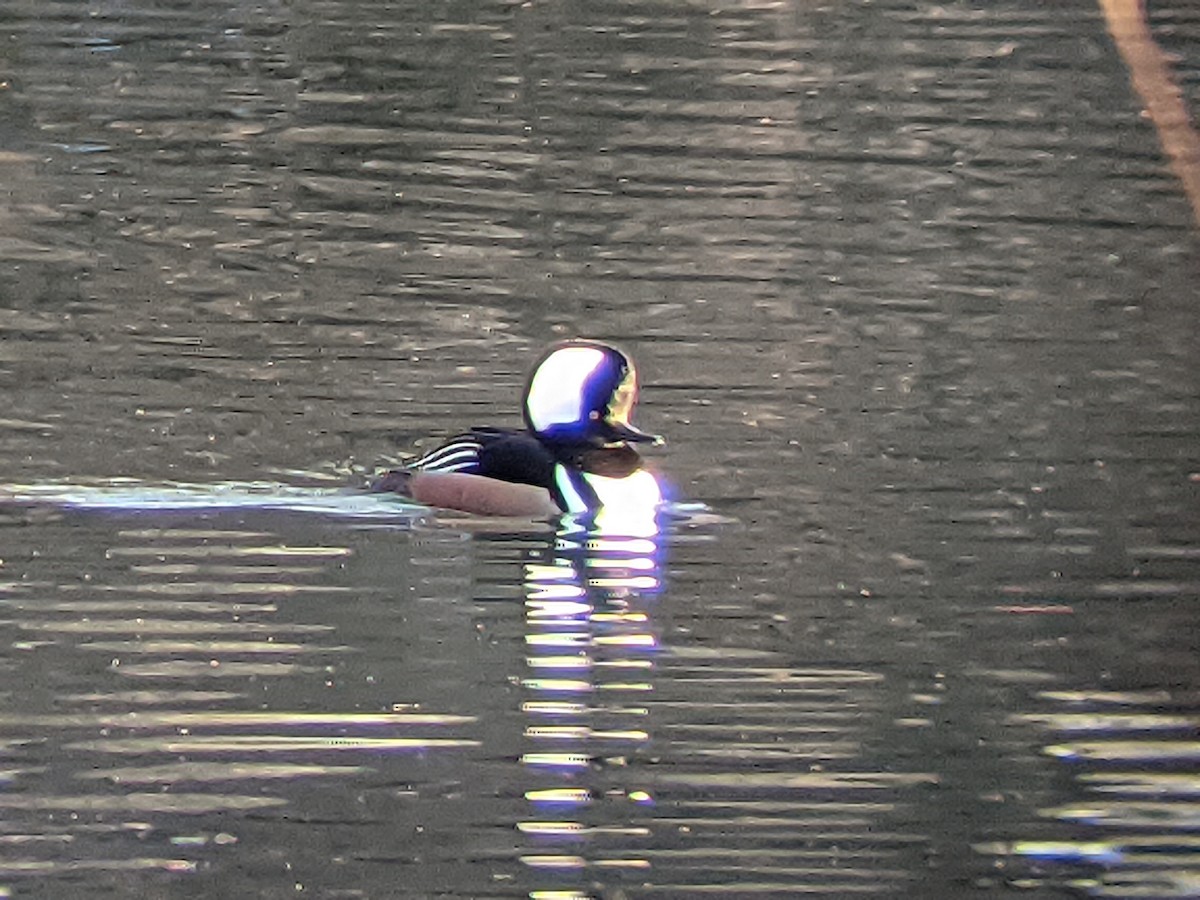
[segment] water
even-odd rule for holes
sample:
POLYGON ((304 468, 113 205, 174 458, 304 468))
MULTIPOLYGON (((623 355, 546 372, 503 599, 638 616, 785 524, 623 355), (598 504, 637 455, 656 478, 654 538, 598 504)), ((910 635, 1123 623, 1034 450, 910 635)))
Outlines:
MULTIPOLYGON (((1200 518, 1195 226, 1093 3, 503 4, 17 3, 0 16, 0 586, 0 886, 16 897, 824 897, 1197 896, 1200 518), (587 537, 551 524, 434 516, 352 491, 372 471, 462 425, 513 423, 526 366, 549 341, 576 333, 621 341, 645 375, 640 423, 669 440, 652 458, 681 496, 712 511, 669 521, 658 534, 587 537)), ((1186 4, 1155 4, 1153 25, 1194 102, 1198 19, 1186 4)))

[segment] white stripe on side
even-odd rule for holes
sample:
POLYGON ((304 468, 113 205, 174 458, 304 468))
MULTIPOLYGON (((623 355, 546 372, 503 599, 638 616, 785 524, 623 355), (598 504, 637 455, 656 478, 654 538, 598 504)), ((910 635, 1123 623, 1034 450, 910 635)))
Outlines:
POLYGON ((410 468, 426 470, 441 470, 453 465, 456 470, 464 465, 470 466, 478 463, 480 451, 483 447, 478 441, 470 440, 463 440, 450 443, 431 452, 409 464, 410 468))
POLYGON ((555 465, 555 482, 559 492, 566 506, 566 513, 577 514, 587 512, 589 508, 588 504, 576 489, 571 479, 571 471, 561 463, 555 465))

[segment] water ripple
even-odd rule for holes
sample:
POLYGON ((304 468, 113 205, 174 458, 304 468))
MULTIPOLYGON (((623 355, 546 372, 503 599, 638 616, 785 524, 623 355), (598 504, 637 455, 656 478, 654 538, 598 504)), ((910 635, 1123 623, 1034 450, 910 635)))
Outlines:
POLYGON ((1082 840, 1054 842, 1027 841, 981 848, 986 852, 1063 863, 1102 863, 1103 869, 1093 878, 1073 882, 1081 890, 1098 897, 1187 896, 1200 865, 1200 842, 1194 834, 1200 829, 1200 781, 1195 772, 1200 756, 1200 743, 1192 739, 1200 722, 1194 696, 1157 690, 1124 692, 1050 691, 1041 696, 1062 708, 1019 716, 1055 741, 1044 746, 1043 752, 1067 766, 1081 793, 1073 802, 1043 808, 1039 815, 1084 833, 1082 840))

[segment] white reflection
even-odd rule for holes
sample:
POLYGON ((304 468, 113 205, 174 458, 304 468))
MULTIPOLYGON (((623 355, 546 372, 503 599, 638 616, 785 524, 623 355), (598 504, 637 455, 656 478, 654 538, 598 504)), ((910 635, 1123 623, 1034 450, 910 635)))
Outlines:
MULTIPOLYGON (((530 805, 529 817, 517 826, 538 848, 521 860, 533 869, 594 869, 608 860, 591 858, 587 846, 593 835, 636 832, 640 808, 653 802, 643 785, 630 784, 623 760, 650 744, 646 695, 654 690, 654 670, 659 641, 652 616, 653 604, 663 585, 658 516, 663 494, 653 476, 641 470, 626 478, 588 479, 588 486, 613 503, 593 512, 564 516, 553 545, 526 562, 524 572, 526 603, 526 676, 519 682, 526 693, 526 753, 520 758, 531 780, 525 795, 530 805), (595 797, 604 799, 604 821, 616 823, 599 826, 583 816, 595 797), (623 804, 626 812, 614 811, 614 804, 623 804)), ((636 868, 645 861, 630 858, 618 864, 636 868)), ((553 894, 534 891, 529 896, 549 896, 553 894)))

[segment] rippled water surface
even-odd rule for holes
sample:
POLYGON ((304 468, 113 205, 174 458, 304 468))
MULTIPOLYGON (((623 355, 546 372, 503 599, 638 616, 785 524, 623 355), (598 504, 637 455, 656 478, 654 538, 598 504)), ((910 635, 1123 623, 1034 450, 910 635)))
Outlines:
MULTIPOLYGON (((1094 1, 709 3, 41 2, 13 0, 0 8, 0 890, 18 897, 620 898, 787 897, 1200 897, 1200 395, 1197 227, 1094 1), (356 493, 372 470, 468 424, 513 424, 526 366, 548 341, 573 334, 618 340, 637 357, 644 379, 641 424, 669 438, 652 457, 688 506, 655 533, 579 534, 568 524, 459 519, 356 493)), ((1187 101, 1197 102, 1200 15, 1181 2, 1151 4, 1151 23, 1187 101)))

